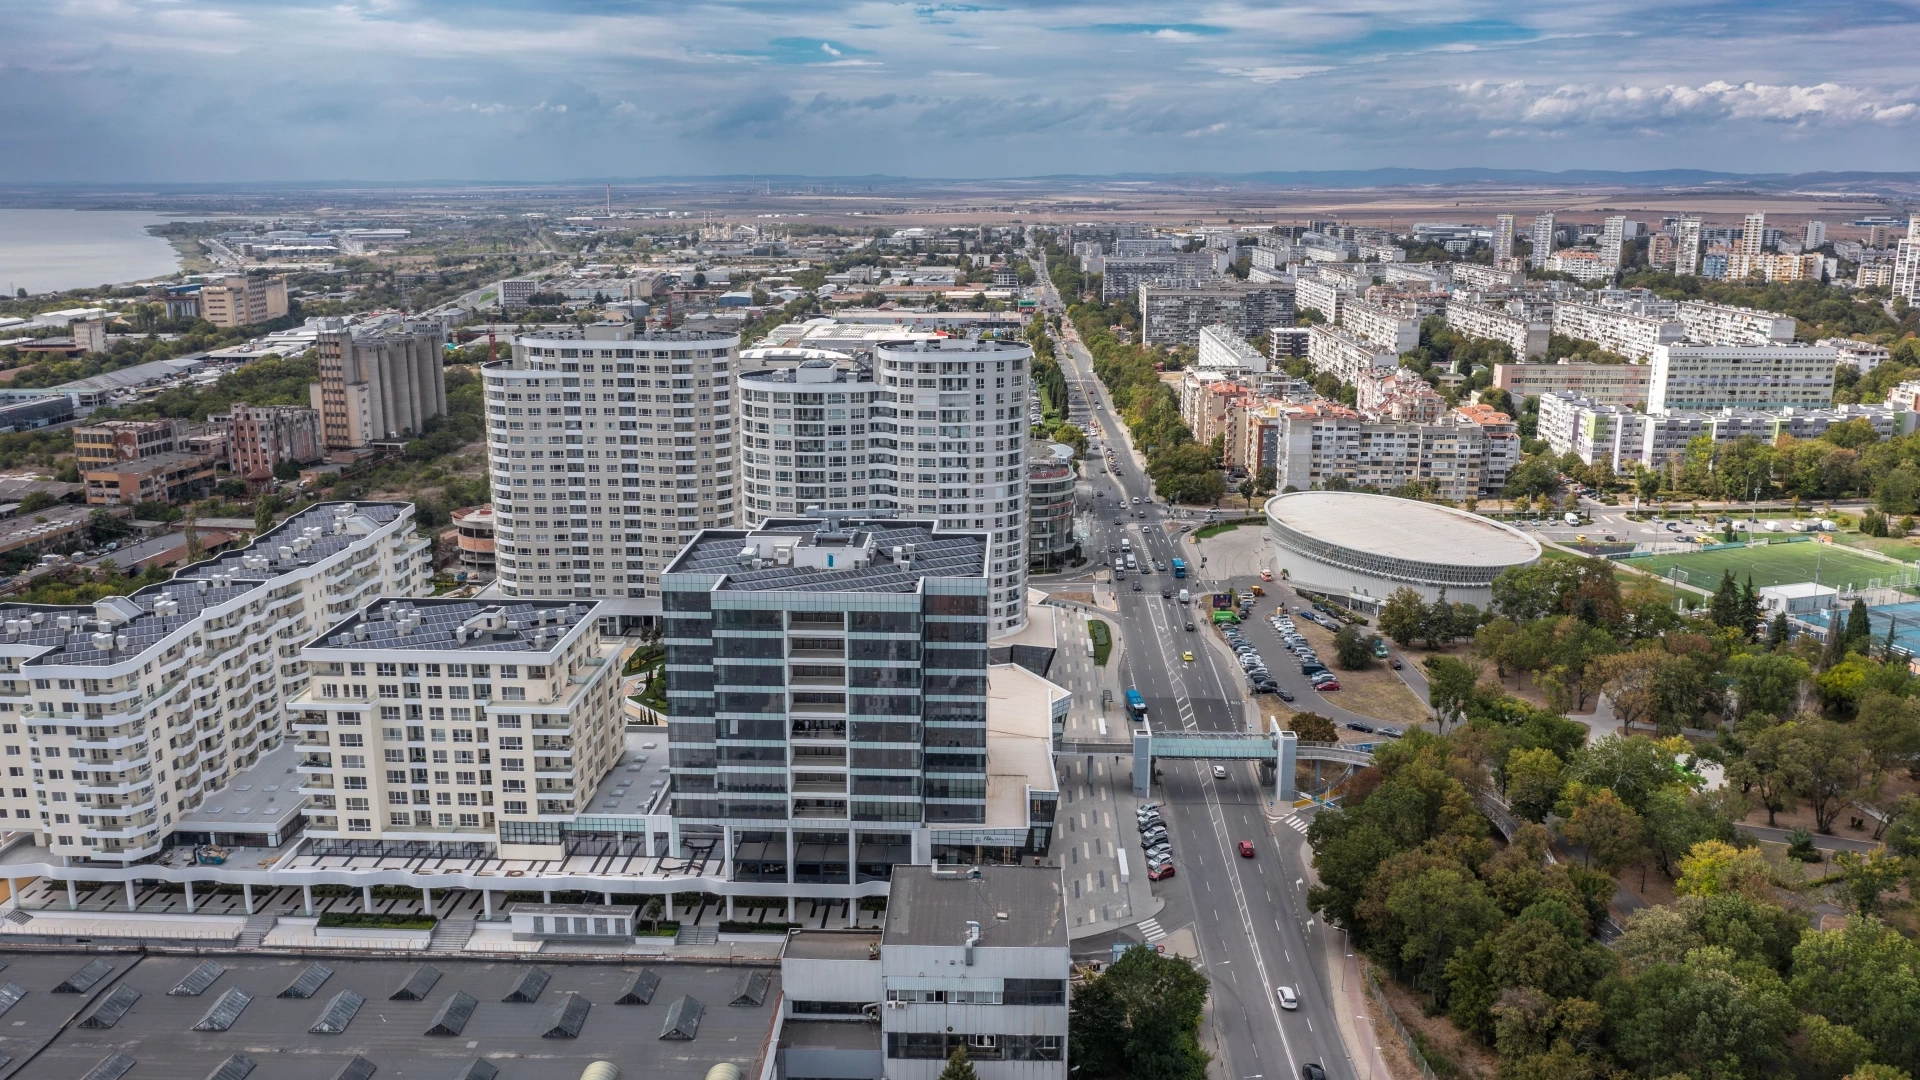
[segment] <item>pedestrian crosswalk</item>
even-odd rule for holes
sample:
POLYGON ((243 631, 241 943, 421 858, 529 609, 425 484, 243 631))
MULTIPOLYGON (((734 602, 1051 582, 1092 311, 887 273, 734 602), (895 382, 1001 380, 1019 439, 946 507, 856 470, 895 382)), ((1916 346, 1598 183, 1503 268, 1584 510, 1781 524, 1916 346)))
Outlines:
POLYGON ((1147 919, 1135 925, 1141 931, 1147 943, 1154 943, 1166 937, 1166 932, 1155 919, 1147 919))
POLYGON ((1290 816, 1284 819, 1287 826, 1302 834, 1306 833, 1308 829, 1308 822, 1304 819, 1297 816, 1290 816))

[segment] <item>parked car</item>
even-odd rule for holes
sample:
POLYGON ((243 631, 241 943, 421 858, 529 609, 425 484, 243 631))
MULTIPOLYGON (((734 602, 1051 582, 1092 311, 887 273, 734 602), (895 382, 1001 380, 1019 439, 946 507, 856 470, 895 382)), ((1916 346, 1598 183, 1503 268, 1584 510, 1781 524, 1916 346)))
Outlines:
POLYGON ((1388 725, 1383 725, 1378 729, 1380 734, 1393 739, 1400 739, 1403 735, 1403 731, 1396 727, 1388 725))
POLYGON ((1375 729, 1374 725, 1359 721, 1349 721, 1344 725, 1350 730, 1363 733, 1373 733, 1375 729))
POLYGON ((1150 868, 1147 875, 1150 881, 1158 881, 1175 876, 1175 868, 1169 863, 1158 867, 1150 868))
POLYGON ((1288 690, 1284 688, 1278 688, 1276 691, 1277 695, 1285 702, 1291 702, 1295 700, 1294 695, 1288 690))

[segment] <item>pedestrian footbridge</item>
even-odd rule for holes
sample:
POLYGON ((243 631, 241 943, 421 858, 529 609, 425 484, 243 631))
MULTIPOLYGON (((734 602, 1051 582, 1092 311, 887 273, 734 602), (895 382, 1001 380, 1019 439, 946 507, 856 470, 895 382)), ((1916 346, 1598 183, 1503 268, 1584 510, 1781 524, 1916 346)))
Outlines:
POLYGON ((1154 759, 1180 759, 1213 761, 1256 760, 1273 769, 1276 804, 1287 805, 1295 798, 1295 765, 1304 761, 1333 762, 1361 768, 1371 762, 1371 750, 1334 743, 1304 742, 1292 731, 1283 730, 1270 733, 1206 732, 1157 732, 1133 734, 1131 740, 1065 741, 1055 744, 1057 753, 1131 755, 1133 759, 1133 792, 1136 798, 1149 798, 1154 759))

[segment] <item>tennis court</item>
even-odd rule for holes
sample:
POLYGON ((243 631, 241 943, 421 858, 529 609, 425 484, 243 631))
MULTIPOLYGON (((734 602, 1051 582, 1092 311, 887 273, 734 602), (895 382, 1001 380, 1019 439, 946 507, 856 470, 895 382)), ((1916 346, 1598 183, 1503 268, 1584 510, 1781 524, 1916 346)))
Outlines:
POLYGON ((1727 548, 1704 552, 1654 555, 1622 560, 1635 568, 1664 577, 1677 568, 1683 583, 1711 591, 1720 581, 1724 572, 1731 570, 1736 580, 1744 583, 1750 574, 1754 587, 1815 581, 1841 590, 1910 584, 1916 579, 1911 569, 1857 553, 1842 546, 1813 542, 1727 548))
MULTIPOLYGON (((1920 655, 1920 601, 1872 607, 1868 611, 1871 636, 1876 644, 1885 641, 1890 620, 1893 626, 1895 648, 1909 656, 1920 655)), ((1829 612, 1816 612, 1801 617, 1824 628, 1830 616, 1829 612)), ((1849 617, 1848 607, 1840 607, 1830 614, 1844 621, 1849 617)))

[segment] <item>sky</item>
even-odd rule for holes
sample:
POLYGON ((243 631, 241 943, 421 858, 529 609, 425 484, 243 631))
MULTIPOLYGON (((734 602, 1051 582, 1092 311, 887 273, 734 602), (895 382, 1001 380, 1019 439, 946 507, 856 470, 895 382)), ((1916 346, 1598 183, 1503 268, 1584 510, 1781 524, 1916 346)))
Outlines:
POLYGON ((979 178, 1065 174, 1245 172, 1367 168, 1708 169, 1741 172, 1920 169, 1920 0, 1625 0, 1544 4, 1455 0, 1244 3, 787 0, 13 0, 0 5, 0 182, 153 182, 543 180, 742 174, 979 178))

